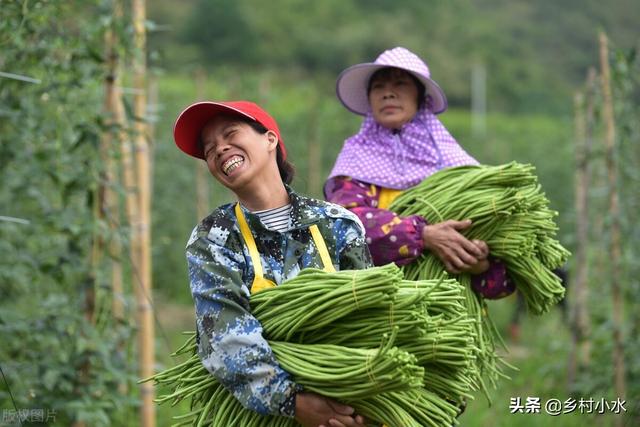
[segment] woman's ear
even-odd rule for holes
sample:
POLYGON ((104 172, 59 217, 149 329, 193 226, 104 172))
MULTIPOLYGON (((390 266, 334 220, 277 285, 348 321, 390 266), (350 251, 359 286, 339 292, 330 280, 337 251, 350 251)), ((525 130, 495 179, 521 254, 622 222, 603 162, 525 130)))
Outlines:
POLYGON ((270 130, 268 130, 266 134, 267 136, 268 143, 268 147, 269 151, 275 150, 277 147, 279 141, 277 136, 275 132, 270 130))

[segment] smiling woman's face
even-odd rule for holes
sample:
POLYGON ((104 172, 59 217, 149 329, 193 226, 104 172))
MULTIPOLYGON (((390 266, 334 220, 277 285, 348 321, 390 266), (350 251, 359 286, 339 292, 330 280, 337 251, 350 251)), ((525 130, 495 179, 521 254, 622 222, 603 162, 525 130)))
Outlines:
POLYGON ((260 178, 270 168, 277 168, 275 161, 275 151, 277 144, 277 138, 271 130, 261 134, 255 131, 249 124, 231 116, 219 115, 207 124, 203 129, 201 134, 205 157, 209 170, 216 179, 232 191, 236 192, 254 180, 260 178))
POLYGON ((398 69, 393 69, 388 72, 381 73, 378 77, 374 74, 370 83, 368 96, 373 116, 377 123, 389 129, 398 129, 411 120, 417 112, 418 108, 418 88, 413 78, 408 72, 398 69))

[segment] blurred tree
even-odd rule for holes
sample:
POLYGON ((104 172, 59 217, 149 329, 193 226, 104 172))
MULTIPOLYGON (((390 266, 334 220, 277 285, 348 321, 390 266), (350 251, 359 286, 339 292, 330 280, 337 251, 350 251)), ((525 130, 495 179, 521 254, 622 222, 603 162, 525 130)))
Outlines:
POLYGON ((224 62, 230 62, 240 64, 255 63, 261 60, 256 47, 259 43, 255 29, 249 22, 246 14, 242 7, 242 1, 234 0, 198 0, 194 6, 192 13, 184 24, 182 35, 184 40, 198 45, 202 60, 212 64, 216 64, 224 62))
MULTIPOLYGON (((274 0, 268 3, 245 0, 192 0, 181 8, 179 15, 189 14, 189 19, 167 16, 175 28, 182 28, 180 42, 183 54, 189 54, 188 63, 206 62, 211 65, 269 65, 285 70, 301 68, 313 73, 336 73, 351 64, 371 60, 384 49, 403 44, 426 58, 436 80, 443 86, 453 105, 469 105, 470 67, 473 62, 483 62, 487 68, 489 109, 506 111, 571 112, 570 95, 596 51, 594 36, 598 27, 604 27, 618 43, 629 44, 637 42, 636 24, 640 16, 640 1, 617 0, 604 5, 596 0, 571 0, 560 3, 553 0, 541 0, 534 2, 498 0, 404 1, 380 0, 330 0, 319 2, 306 2, 302 0, 274 0), (193 56, 188 46, 197 46, 199 55, 193 56)), ((166 58, 169 68, 185 64, 176 57, 166 58)), ((159 0, 155 7, 167 11, 166 0, 159 0)))

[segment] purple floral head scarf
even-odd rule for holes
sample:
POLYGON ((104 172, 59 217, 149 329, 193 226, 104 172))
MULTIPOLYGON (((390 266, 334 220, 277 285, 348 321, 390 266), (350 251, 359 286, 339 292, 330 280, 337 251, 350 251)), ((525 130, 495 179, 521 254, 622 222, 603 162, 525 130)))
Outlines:
POLYGON ((430 109, 423 107, 416 114, 413 119, 398 130, 393 131, 382 126, 375 121, 371 113, 367 114, 358 133, 347 139, 329 176, 328 185, 333 177, 346 176, 368 183, 388 188, 402 190, 415 186, 427 177, 443 168, 466 165, 478 165, 477 161, 462 148, 430 109))

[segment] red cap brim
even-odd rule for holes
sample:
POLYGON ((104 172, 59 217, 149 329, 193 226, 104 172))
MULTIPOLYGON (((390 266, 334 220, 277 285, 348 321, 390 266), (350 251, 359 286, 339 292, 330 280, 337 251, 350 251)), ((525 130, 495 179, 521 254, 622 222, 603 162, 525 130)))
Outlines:
POLYGON ((199 142, 200 137, 203 127, 216 116, 221 113, 238 115, 256 121, 256 118, 242 111, 231 106, 215 102, 205 101, 192 104, 183 111, 178 117, 174 126, 174 139, 176 144, 181 150, 187 154, 200 159, 204 159, 204 154, 199 142))

